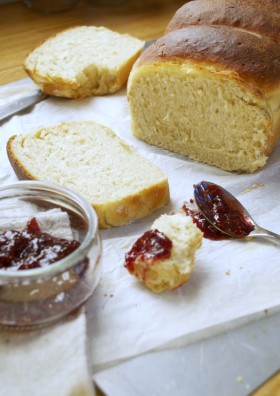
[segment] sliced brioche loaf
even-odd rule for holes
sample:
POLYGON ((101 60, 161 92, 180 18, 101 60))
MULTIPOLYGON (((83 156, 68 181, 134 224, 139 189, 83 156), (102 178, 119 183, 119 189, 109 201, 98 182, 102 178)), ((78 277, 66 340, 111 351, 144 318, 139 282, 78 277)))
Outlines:
POLYGON ((269 154, 275 146, 280 136, 280 44, 270 38, 246 31, 226 26, 195 25, 170 32, 144 51, 136 63, 130 76, 128 86, 128 95, 132 120, 132 129, 135 136, 151 144, 187 155, 194 159, 218 166, 226 170, 251 172, 265 165, 269 154))
POLYGON ((119 138, 108 128, 93 122, 73 122, 43 129, 25 136, 20 135, 11 137, 7 144, 7 152, 11 163, 19 179, 29 179, 54 182, 73 189, 82 194, 94 207, 98 215, 100 227, 120 226, 144 217, 168 203, 169 199, 169 191, 168 180, 162 171, 119 138))
MULTIPOLYGON (((202 233, 192 221, 192 219, 179 212, 177 214, 171 215, 161 215, 153 224, 151 229, 156 230, 163 234, 163 237, 167 237, 171 243, 170 256, 163 258, 157 258, 157 253, 161 253, 163 244, 160 241, 157 247, 157 238, 152 234, 153 241, 140 242, 140 250, 139 245, 135 248, 139 251, 134 255, 132 251, 133 263, 128 263, 127 259, 126 266, 130 273, 137 277, 141 281, 150 289, 156 293, 160 293, 166 290, 172 290, 184 284, 189 278, 194 268, 195 251, 201 246, 202 240, 202 233), (149 246, 149 250, 145 252, 145 246, 149 246)), ((126 258, 132 257, 129 252, 126 258)))
POLYGON ((29 76, 39 85, 43 92, 50 95, 72 98, 84 97, 96 95, 101 95, 118 91, 126 82, 130 71, 135 61, 139 56, 144 45, 144 42, 127 34, 121 34, 103 27, 87 26, 82 26, 66 30, 48 39, 30 53, 25 60, 24 67, 29 76))

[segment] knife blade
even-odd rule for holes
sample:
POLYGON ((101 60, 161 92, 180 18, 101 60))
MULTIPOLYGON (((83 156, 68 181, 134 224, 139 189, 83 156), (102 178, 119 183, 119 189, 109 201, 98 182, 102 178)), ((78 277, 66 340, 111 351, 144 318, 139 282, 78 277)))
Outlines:
POLYGON ((38 89, 39 90, 33 90, 30 94, 19 97, 18 96, 15 100, 11 100, 6 103, 2 105, 0 105, 0 121, 4 120, 10 116, 15 114, 27 108, 32 106, 41 101, 47 98, 47 97, 48 96, 38 89))

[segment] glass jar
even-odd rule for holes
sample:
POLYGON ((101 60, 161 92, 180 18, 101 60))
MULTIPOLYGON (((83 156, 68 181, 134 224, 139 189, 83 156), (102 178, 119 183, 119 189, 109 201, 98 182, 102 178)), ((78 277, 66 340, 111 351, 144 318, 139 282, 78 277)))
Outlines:
MULTIPOLYGON (((70 190, 51 183, 24 181, 0 188, 0 205, 1 217, 0 221, 1 233, 5 230, 5 217, 9 218, 8 223, 15 224, 21 219, 31 218, 42 215, 48 219, 49 213, 55 214, 52 218, 52 227, 61 227, 61 214, 68 219, 68 230, 73 233, 74 237, 80 244, 77 249, 67 256, 51 264, 39 268, 19 270, 0 268, 0 326, 17 328, 21 329, 48 324, 66 315, 81 306, 90 297, 100 278, 100 263, 101 245, 98 233, 98 222, 96 214, 91 205, 80 195, 70 190)), ((11 231, 14 226, 10 226, 11 231)))

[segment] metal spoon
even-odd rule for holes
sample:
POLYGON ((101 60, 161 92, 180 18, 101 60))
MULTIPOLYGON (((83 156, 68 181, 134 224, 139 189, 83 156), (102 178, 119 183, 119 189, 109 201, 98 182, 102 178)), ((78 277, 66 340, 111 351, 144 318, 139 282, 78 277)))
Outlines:
POLYGON ((264 237, 269 238, 280 245, 280 235, 265 229, 256 224, 256 223, 248 212, 240 202, 230 193, 219 185, 206 181, 202 181, 195 185, 194 194, 196 203, 199 209, 208 221, 216 228, 222 232, 234 238, 257 237, 264 237))

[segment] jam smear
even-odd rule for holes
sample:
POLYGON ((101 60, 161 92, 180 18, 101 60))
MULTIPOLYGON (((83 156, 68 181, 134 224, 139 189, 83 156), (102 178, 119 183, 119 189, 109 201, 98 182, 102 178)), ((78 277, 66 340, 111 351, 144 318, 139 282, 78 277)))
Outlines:
MULTIPOLYGON (((182 208, 186 215, 191 217, 193 221, 197 226, 203 233, 204 238, 211 240, 218 240, 229 239, 230 237, 217 229, 208 221, 198 209, 191 209, 186 205, 188 204, 184 204, 182 208)), ((193 203, 193 200, 190 200, 191 203, 193 203)))
POLYGON ((79 247, 80 243, 74 240, 70 241, 62 238, 53 237, 47 233, 42 232, 35 217, 33 218, 27 223, 26 228, 21 231, 10 230, 0 233, 0 269, 24 270, 43 267, 51 264, 67 256, 79 247))
POLYGON ((155 229, 146 232, 135 242, 130 251, 125 254, 125 266, 131 274, 134 272, 134 264, 136 259, 145 260, 156 260, 169 258, 171 254, 172 245, 172 241, 163 233, 155 229))

